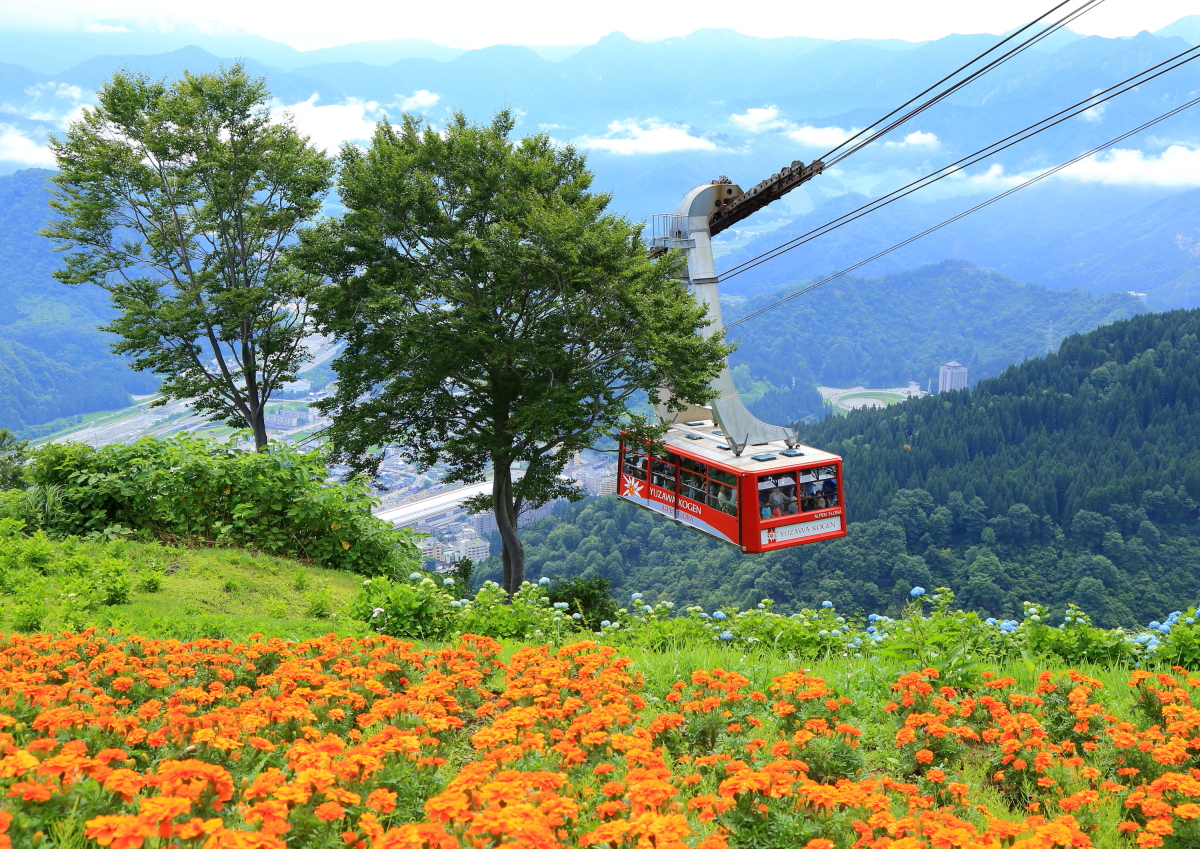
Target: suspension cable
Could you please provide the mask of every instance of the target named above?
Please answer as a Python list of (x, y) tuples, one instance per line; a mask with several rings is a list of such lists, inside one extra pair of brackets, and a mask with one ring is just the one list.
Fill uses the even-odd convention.
[(809, 231), (748, 259), (721, 274), (721, 280), (727, 280), (785, 252), (815, 239), (934, 183), (1064, 122), (1200, 57), (1200, 45), (1197, 45), (1069, 106), (935, 171), (919, 178)]
[(918, 105), (842, 153), (835, 155), (839, 150), (914, 103), (1006, 43), (1032, 27), (1067, 4), (1072, 0), (1064, 0), (1033, 21), (1011, 34), (901, 105), (839, 144), (820, 158), (827, 168), (831, 167), (967, 85), (976, 79), (1013, 58), (1097, 6), (1105, 0), (1086, 0), (1083, 4), (1052, 23), (1043, 30), (1018, 44), (925, 102)]
[(1027, 180), (975, 206), (846, 268), (828, 276), (729, 323), (724, 329), (728, 330), (761, 315), (787, 302), (865, 265), (1017, 192), (1136, 134), (1200, 103), (1200, 96), (1181, 105), (1067, 161)]

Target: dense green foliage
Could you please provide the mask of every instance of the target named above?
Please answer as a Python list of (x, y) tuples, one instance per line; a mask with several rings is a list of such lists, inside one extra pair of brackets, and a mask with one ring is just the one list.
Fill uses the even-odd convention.
[(242, 545), (269, 553), (305, 559), (324, 567), (377, 575), (406, 572), (420, 561), (410, 532), (395, 530), (369, 513), (374, 503), (365, 479), (357, 477), (340, 484), (328, 484), (324, 458), (319, 452), (305, 454), (276, 442), (265, 452), (246, 452), (209, 440), (181, 436), (163, 440), (146, 437), (130, 445), (113, 445), (98, 449), (78, 443), (51, 444), (35, 450), (28, 472), (31, 489), (0, 494), (0, 509), (33, 527), (41, 526), (53, 535), (93, 535), (110, 538), (135, 533), (168, 540), (207, 540), (226, 545)]
[(28, 456), (28, 441), (18, 439), (6, 429), (0, 428), (0, 490), (6, 490), (19, 488), (24, 484), (23, 468)]
[[(682, 258), (675, 252), (656, 262), (647, 257), (639, 224), (609, 210), (610, 195), (590, 191), (592, 176), (581, 153), (542, 134), (514, 139), (515, 116), (503, 110), (487, 124), (473, 124), (458, 112), (441, 131), (410, 115), (397, 128), (381, 120), (368, 150), (344, 146), (338, 189), (347, 214), (302, 235), (297, 264), (332, 281), (315, 293), (317, 326), (346, 345), (334, 363), (338, 390), (315, 406), (334, 415), (327, 434), (339, 457), (357, 469), (377, 469), (380, 458), (372, 446), (395, 444), (404, 457), (425, 468), (439, 463), (449, 481), (475, 482), (492, 477), (492, 490), (472, 505), (493, 507), (503, 548), (503, 584), (511, 594), (524, 580), (524, 555), (515, 525), (522, 506), (578, 496), (578, 489), (561, 475), (570, 457), (620, 428), (651, 438), (664, 430), (629, 408), (630, 399), (665, 387), (670, 405), (706, 401), (727, 349), (718, 338), (701, 336), (706, 312), (676, 284)], [(512, 468), (522, 463), (524, 475), (514, 480)]]
[(1128, 624), (1186, 606), (1200, 595), (1200, 532), (1196, 508), (1200, 489), (1200, 310), (1140, 316), (1067, 339), (1057, 355), (1025, 362), (969, 391), (933, 396), (877, 411), (861, 411), (803, 429), (801, 440), (845, 456), (847, 506), (853, 520), (848, 538), (764, 555), (744, 555), (612, 498), (591, 500), (526, 531), (531, 575), (597, 575), (609, 579), (618, 593), (641, 591), (686, 604), (749, 606), (766, 596), (788, 608), (830, 599), (843, 609), (896, 610), (912, 586), (949, 585), (967, 608), (1014, 617), (1025, 599), (1050, 604), (1058, 613), (1074, 601), (1106, 625)]
[[(878, 278), (842, 278), (732, 330), (730, 337), (741, 341), (731, 360), (736, 376), (746, 366), (739, 390), (750, 390), (750, 406), (759, 416), (782, 424), (822, 410), (812, 385), (894, 387), (916, 381), (923, 390), (930, 380), (936, 389), (939, 366), (953, 359), (968, 367), (972, 382), (998, 374), (1010, 365), (1046, 353), (1048, 329), (1053, 322), (1053, 341), (1146, 311), (1137, 298), (1124, 294), (1093, 295), (1020, 284), (1000, 274), (957, 261), (948, 261)], [(728, 316), (732, 320), (767, 305), (790, 289), (751, 299)], [(755, 393), (751, 378), (764, 386)]]
[(709, 612), (697, 605), (682, 609), (666, 599), (649, 604), (643, 593), (632, 593), (628, 606), (612, 609), (611, 618), (592, 624), (566, 602), (554, 602), (549, 578), (526, 584), (509, 600), (493, 581), (461, 599), (452, 578), (437, 580), (416, 571), (405, 581), (369, 579), (351, 605), (351, 615), (376, 632), (409, 639), (445, 639), (460, 633), (536, 642), (550, 640), (558, 644), (591, 635), (611, 645), (653, 651), (669, 651), (723, 644), (805, 660), (840, 656), (898, 659), (918, 667), (935, 666), (948, 679), (977, 672), (983, 664), (1026, 658), (1074, 664), (1159, 662), (1192, 665), (1200, 661), (1200, 626), (1195, 605), (1160, 615), (1163, 619), (1132, 630), (1096, 628), (1087, 612), (1070, 603), (1058, 617), (1044, 605), (1026, 602), (1019, 606), (1018, 619), (1001, 620), (959, 610), (952, 590), (914, 587), (893, 616), (875, 614), (846, 617), (830, 599), (788, 615), (774, 610), (774, 602), (768, 598), (743, 611), (732, 605)]

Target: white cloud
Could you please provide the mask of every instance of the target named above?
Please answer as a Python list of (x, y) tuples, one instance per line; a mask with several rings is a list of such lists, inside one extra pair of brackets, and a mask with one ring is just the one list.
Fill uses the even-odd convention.
[(777, 107), (773, 105), (771, 106), (750, 108), (744, 113), (730, 115), (730, 119), (741, 128), (756, 133), (776, 129), (795, 129), (795, 125), (788, 121), (780, 119), (780, 113)]
[(953, 172), (948, 177), (962, 187), (958, 193), (999, 190), (1005, 190), (1023, 182), (1039, 172), (1031, 172), (1020, 174), (1008, 174), (1002, 165), (997, 163), (989, 166), (987, 170), (981, 173), (971, 173), (961, 170)]
[(23, 93), (29, 100), (23, 104), (17, 105), (7, 102), (0, 106), (0, 113), (15, 115), (27, 120), (54, 124), (60, 129), (65, 129), (68, 124), (82, 117), (84, 107), (95, 102), (93, 93), (78, 86), (56, 82), (45, 82), (25, 89)]
[(1200, 187), (1200, 148), (1175, 143), (1156, 156), (1148, 156), (1140, 150), (1114, 149), (1098, 156), (1091, 157), (1063, 171), (1063, 178), (1113, 185), (1148, 185), (1173, 188)]
[(84, 24), (83, 31), (90, 33), (128, 33), (132, 31), (124, 25), (115, 25), (96, 22), (89, 22)]
[(404, 99), (400, 105), (401, 111), (406, 112), (412, 112), (423, 111), (435, 105), (440, 99), (440, 95), (423, 89), (414, 91), (412, 95)]
[[(1200, 148), (1179, 144), (1173, 144), (1157, 155), (1148, 155), (1142, 151), (1127, 149), (1113, 149), (1097, 156), (1090, 157), (1056, 173), (1052, 179), (1113, 185), (1148, 186), (1181, 189), (1200, 187)], [(999, 164), (993, 164), (985, 172), (970, 174), (960, 171), (950, 175), (960, 193), (1005, 190), (1043, 173), (1046, 169), (1010, 174)]]
[(9, 161), (31, 166), (55, 167), (56, 163), (54, 155), (48, 147), (39, 144), (16, 128), (9, 125), (0, 124), (0, 161)]
[[(377, 122), (388, 116), (388, 108), (377, 102), (351, 97), (339, 104), (319, 104), (319, 94), (315, 93), (305, 101), (287, 106), (276, 100), (272, 107), (272, 115), (278, 120), (286, 113), (292, 116), (298, 129), (310, 137), (315, 145), (331, 153), (336, 152), (344, 142), (368, 142), (373, 136)], [(390, 105), (400, 112), (423, 111), (439, 102), (441, 95), (422, 89)]]
[(824, 127), (802, 126), (792, 130), (787, 133), (790, 138), (799, 143), (812, 146), (827, 147), (837, 145), (845, 141), (858, 131), (856, 127), (848, 130), (837, 127)]
[(692, 135), (688, 124), (674, 125), (651, 121), (644, 126), (637, 121), (614, 121), (608, 125), (608, 135), (599, 138), (583, 137), (576, 141), (581, 147), (623, 154), (661, 153), (688, 150), (717, 150), (717, 145), (710, 140)]
[(368, 140), (374, 135), (376, 121), (383, 116), (378, 103), (351, 98), (340, 104), (318, 105), (319, 96), (315, 93), (304, 102), (285, 106), (277, 102), (272, 108), (272, 116), (278, 120), (288, 113), (294, 118), (296, 127), (311, 138), (314, 144), (328, 152), (336, 152), (342, 143)]
[(885, 142), (885, 147), (895, 148), (900, 147), (937, 147), (941, 143), (935, 134), (921, 131), (914, 131), (906, 136), (902, 141), (896, 142), (893, 141)]
[[(1085, 121), (1094, 123), (1101, 121), (1108, 103), (1100, 103), (1094, 105), (1079, 115)], [(1094, 89), (1093, 94), (1099, 94), (1101, 89)]]

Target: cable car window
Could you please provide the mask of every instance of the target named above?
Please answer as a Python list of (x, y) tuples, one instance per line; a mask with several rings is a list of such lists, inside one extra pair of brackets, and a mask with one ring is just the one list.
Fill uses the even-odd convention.
[(737, 490), (732, 487), (715, 482), (709, 482), (709, 495), (708, 506), (732, 516), (737, 516)]
[(799, 508), (795, 473), (781, 473), (779, 474), (760, 476), (758, 480), (759, 512), (761, 519), (779, 518), (784, 516), (797, 514)]
[(681, 494), (685, 497), (699, 503), (705, 503), (708, 483), (705, 478), (692, 472), (686, 471), (681, 471), (680, 475), (681, 485)]
[(670, 463), (654, 458), (652, 460), (652, 475), (651, 482), (653, 485), (663, 489), (674, 490), (675, 486), (676, 467), (674, 463)]
[(647, 460), (645, 456), (633, 453), (626, 453), (622, 470), (624, 474), (632, 476), (644, 481), (646, 478), (646, 468)]
[(737, 478), (734, 474), (710, 467), (708, 477), (712, 480), (730, 487), (736, 487), (737, 483)]
[(682, 469), (694, 472), (700, 475), (708, 475), (708, 468), (706, 464), (694, 459), (686, 457), (682, 457), (680, 461), (681, 470)]
[(838, 489), (835, 466), (812, 470), (805, 470), (815, 473), (807, 475), (810, 479), (801, 485), (801, 509), (806, 512), (839, 506)]

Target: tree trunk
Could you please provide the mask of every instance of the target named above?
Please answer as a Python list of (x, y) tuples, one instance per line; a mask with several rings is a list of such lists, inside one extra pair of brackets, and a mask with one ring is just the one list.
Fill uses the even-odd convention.
[(513, 496), (511, 470), (506, 462), (493, 462), (494, 475), (493, 482), (493, 503), (497, 526), (502, 542), (502, 561), (504, 568), (503, 578), (505, 590), (511, 597), (524, 581), (524, 550), (517, 531), (517, 515), (515, 501)]
[(256, 451), (261, 452), (266, 451), (268, 440), (268, 436), (264, 417), (265, 405), (260, 404), (256, 408), (252, 408), (251, 419), (251, 427), (254, 437)]

